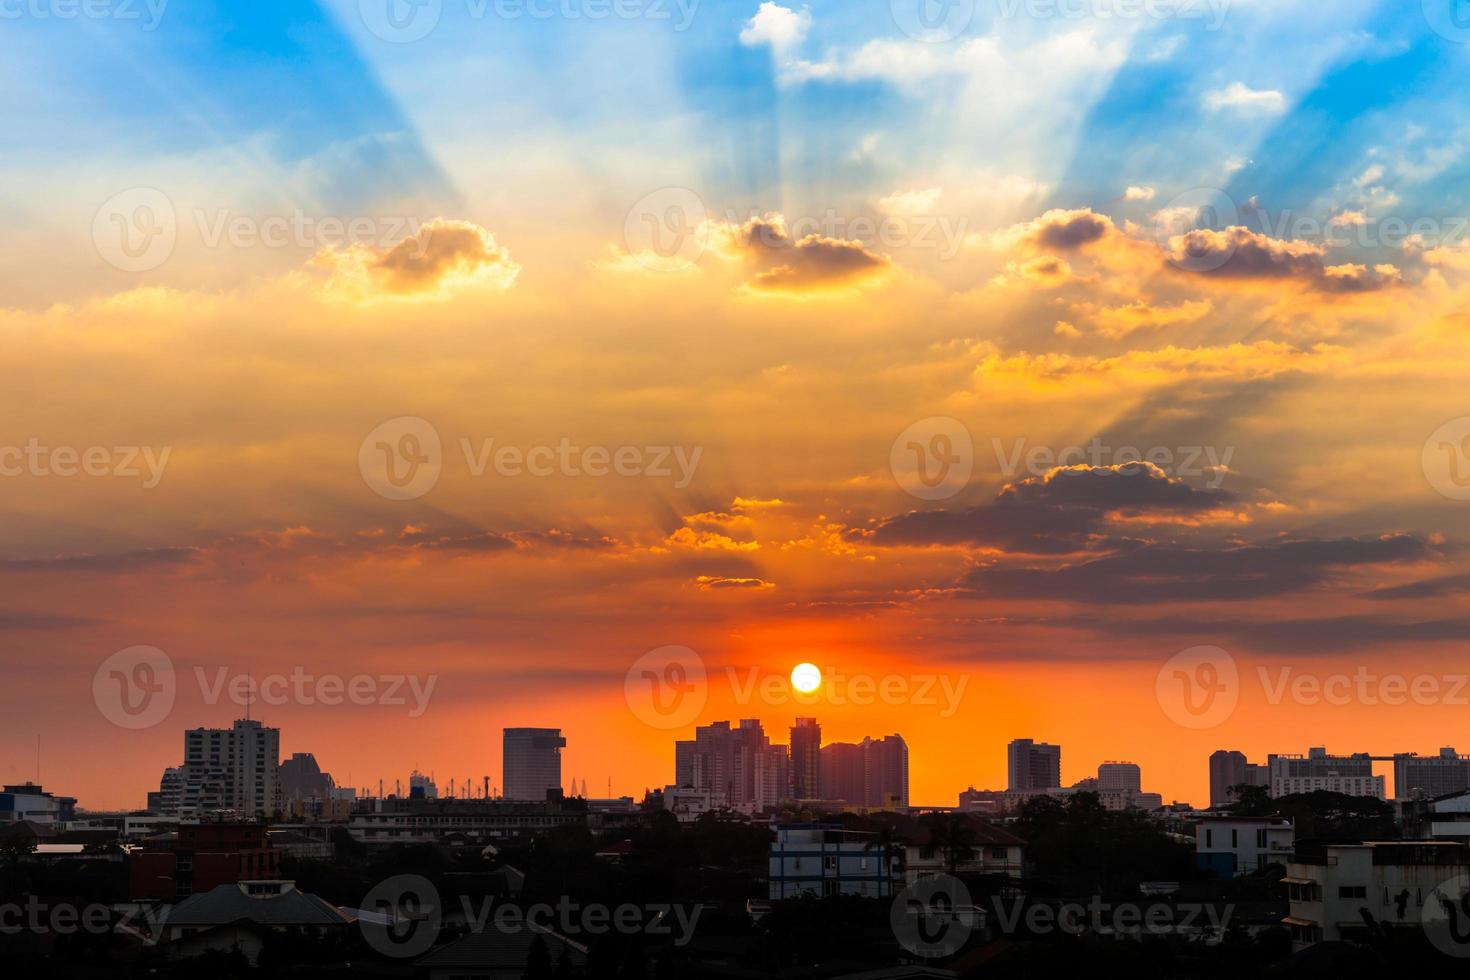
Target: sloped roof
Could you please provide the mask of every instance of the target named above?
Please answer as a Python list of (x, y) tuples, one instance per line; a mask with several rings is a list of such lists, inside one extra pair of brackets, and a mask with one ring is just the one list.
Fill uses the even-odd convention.
[(528, 923), (524, 929), (502, 930), (491, 924), (427, 954), (416, 963), (420, 967), (445, 968), (449, 967), (516, 969), (526, 966), (532, 944), (539, 935), (546, 943), (553, 965), (559, 961), (564, 950), (572, 966), (585, 966), (587, 951), (586, 947), (543, 927)]
[(237, 884), (225, 884), (206, 892), (190, 896), (172, 908), (165, 917), (164, 926), (211, 926), (237, 922), (242, 920), (270, 926), (305, 925), (346, 925), (350, 920), (336, 908), (319, 897), (291, 888), (280, 894), (268, 896), (252, 896), (245, 894)]

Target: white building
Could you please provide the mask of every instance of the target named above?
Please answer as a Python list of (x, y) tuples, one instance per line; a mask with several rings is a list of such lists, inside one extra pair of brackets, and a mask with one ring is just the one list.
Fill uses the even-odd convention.
[(4, 785), (0, 792), (0, 824), (27, 821), (38, 825), (55, 826), (74, 818), (76, 799), (68, 797), (60, 797), (44, 790), (42, 786), (31, 783)]
[(769, 898), (774, 901), (810, 893), (817, 896), (854, 895), (872, 898), (886, 897), (894, 893), (894, 884), (902, 881), (901, 856), (890, 853), (886, 876), (882, 851), (872, 844), (876, 835), (847, 830), (839, 825), (799, 824), (777, 827), (777, 840), (770, 845), (769, 866)]
[(678, 787), (670, 785), (665, 787), (662, 794), (664, 809), (674, 814), (679, 823), (692, 823), (698, 820), (700, 816), (713, 810), (721, 808), (721, 803), (714, 798), (712, 790), (706, 787)]
[(1294, 951), (1322, 942), (1366, 939), (1365, 913), (1381, 927), (1420, 930), (1423, 906), (1438, 887), (1470, 872), (1470, 849), (1456, 842), (1398, 841), (1354, 844), (1328, 844), (1299, 848), (1285, 876), (1290, 904), (1290, 915), (1284, 922), (1291, 930)]
[(1268, 757), (1268, 774), (1270, 794), (1273, 798), (1322, 791), (1334, 792), (1352, 796), (1370, 796), (1386, 800), (1385, 777), (1372, 774), (1373, 760), (1368, 754), (1360, 753), (1349, 756), (1331, 756), (1325, 748), (1313, 747), (1306, 756), (1273, 754)]
[(175, 812), (231, 811), (247, 819), (274, 814), (281, 806), (279, 776), (279, 729), (266, 727), (256, 720), (237, 720), (231, 729), (192, 729), (185, 732), (185, 762), (177, 774), (166, 771), (160, 790), (160, 797), (166, 799), (177, 793), (180, 801)]
[(1238, 875), (1249, 875), (1272, 863), (1286, 865), (1290, 860), (1294, 843), (1294, 826), (1291, 820), (1275, 816), (1248, 817), (1206, 815), (1196, 825), (1196, 860), (1199, 867), (1217, 872), (1221, 878), (1227, 880)]

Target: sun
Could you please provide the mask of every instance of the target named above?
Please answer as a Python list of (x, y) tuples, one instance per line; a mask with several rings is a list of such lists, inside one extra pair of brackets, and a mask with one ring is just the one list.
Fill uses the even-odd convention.
[(804, 662), (794, 667), (791, 673), (791, 681), (793, 688), (802, 693), (811, 693), (817, 690), (823, 681), (820, 669), (812, 663)]

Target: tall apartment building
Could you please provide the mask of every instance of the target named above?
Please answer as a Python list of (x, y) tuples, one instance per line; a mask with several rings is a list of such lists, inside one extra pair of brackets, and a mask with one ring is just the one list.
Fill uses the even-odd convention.
[(1237, 795), (1232, 789), (1239, 785), (1270, 787), (1269, 770), (1267, 766), (1250, 763), (1242, 752), (1222, 749), (1211, 754), (1209, 761), (1210, 789), (1210, 807), (1220, 807), (1236, 801)]
[(1384, 779), (1372, 773), (1373, 760), (1369, 754), (1357, 753), (1350, 756), (1331, 756), (1323, 747), (1312, 747), (1307, 756), (1273, 754), (1268, 756), (1270, 795), (1276, 797), (1322, 790), (1356, 796), (1373, 796), (1379, 799), (1386, 799)]
[(160, 813), (171, 815), (196, 815), (220, 811), (232, 811), (244, 818), (267, 817), (281, 809), (279, 729), (266, 727), (256, 720), (237, 720), (230, 729), (197, 728), (185, 731), (184, 765), (164, 770), (158, 794), (152, 797)]
[(1012, 791), (1045, 790), (1061, 787), (1060, 746), (1046, 743), (1036, 743), (1029, 739), (1015, 739), (1008, 744), (1008, 789)]
[(821, 790), (821, 730), (816, 718), (798, 717), (795, 724), (790, 730), (790, 751), (791, 797), (798, 800), (819, 798)]
[(503, 795), (508, 800), (541, 802), (546, 800), (550, 794), (562, 792), (561, 750), (567, 743), (560, 729), (542, 728), (505, 728), (503, 732)]
[(1470, 789), (1470, 756), (1458, 754), (1453, 747), (1441, 748), (1437, 756), (1421, 757), (1414, 753), (1394, 754), (1393, 761), (1395, 800), (1408, 800), (1417, 798), (1434, 799)]
[(902, 737), (897, 734), (878, 739), (866, 738), (860, 743), (833, 743), (820, 748), (820, 795), (823, 799), (844, 801), (850, 805), (873, 808), (887, 807), (895, 803), (900, 809), (908, 806), (908, 749)]
[(696, 728), (694, 739), (677, 741), (675, 745), (675, 786), (706, 791), (711, 808), (732, 808), (749, 814), (771, 808), (789, 795), (789, 771), (785, 746), (771, 744), (759, 720), (743, 719), (734, 728), (727, 720)]

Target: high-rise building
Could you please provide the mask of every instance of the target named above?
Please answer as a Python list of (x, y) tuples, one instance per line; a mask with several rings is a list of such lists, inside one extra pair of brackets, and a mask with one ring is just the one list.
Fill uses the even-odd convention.
[(506, 799), (539, 802), (562, 792), (561, 751), (567, 743), (560, 729), (540, 728), (505, 728), (503, 732), (503, 792)]
[(866, 804), (866, 741), (862, 743), (830, 743), (820, 748), (820, 782), (819, 797), (828, 800), (840, 800), (854, 806), (861, 806)]
[(270, 815), (281, 809), (279, 777), (279, 729), (266, 727), (258, 720), (237, 720), (230, 729), (197, 728), (185, 731), (184, 763), (176, 775), (166, 772), (160, 787), (160, 799), (171, 794), (181, 786), (177, 812), (204, 812), (227, 809), (246, 819)]
[(1394, 795), (1396, 800), (1408, 800), (1418, 798), (1433, 799), (1470, 789), (1470, 756), (1458, 754), (1453, 747), (1441, 748), (1437, 756), (1421, 757), (1413, 753), (1394, 754)]
[(821, 730), (816, 718), (798, 717), (795, 724), (790, 730), (790, 751), (791, 797), (798, 800), (819, 798), (821, 790)]
[(323, 772), (312, 754), (297, 752), (281, 763), (279, 773), (281, 796), (284, 803), (311, 800), (327, 800), (335, 784), (330, 774)]
[(1141, 793), (1141, 769), (1137, 764), (1126, 762), (1105, 762), (1099, 765), (1097, 779), (1099, 792), (1117, 792), (1136, 795)]
[(1272, 754), (1268, 756), (1270, 796), (1276, 797), (1322, 790), (1353, 796), (1373, 796), (1379, 799), (1386, 797), (1383, 777), (1372, 774), (1373, 760), (1368, 753), (1356, 753), (1350, 756), (1330, 756), (1324, 747), (1312, 747), (1307, 756)]
[(771, 807), (787, 796), (786, 747), (771, 744), (759, 719), (742, 719), (736, 728), (726, 720), (695, 728), (695, 739), (676, 741), (675, 746), (675, 787), (705, 790), (711, 808), (731, 808), (747, 813), (756, 813)]
[(1029, 739), (1015, 739), (1008, 744), (1008, 788), (1012, 791), (1036, 791), (1061, 787), (1061, 746), (1044, 743), (1036, 743)]
[(1250, 763), (1242, 752), (1222, 749), (1211, 754), (1209, 762), (1210, 788), (1210, 807), (1220, 807), (1236, 801), (1238, 795), (1233, 789), (1240, 785), (1270, 787), (1269, 770), (1267, 766)]

